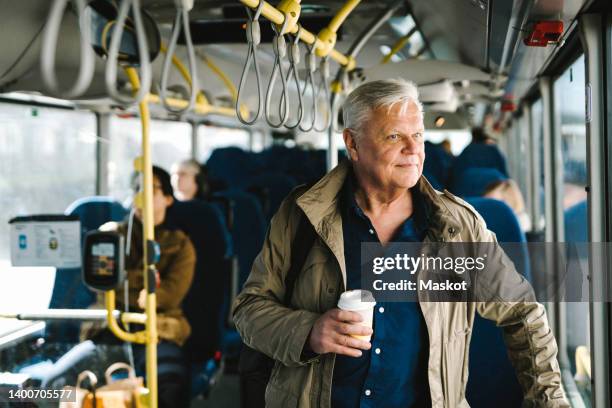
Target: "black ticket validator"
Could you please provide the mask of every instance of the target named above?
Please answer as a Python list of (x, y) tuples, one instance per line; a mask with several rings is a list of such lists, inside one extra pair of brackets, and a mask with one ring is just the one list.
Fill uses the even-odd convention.
[(113, 231), (99, 231), (95, 230), (86, 234), (83, 251), (83, 281), (91, 288), (102, 291), (117, 289), (125, 281), (125, 248), (123, 235)]

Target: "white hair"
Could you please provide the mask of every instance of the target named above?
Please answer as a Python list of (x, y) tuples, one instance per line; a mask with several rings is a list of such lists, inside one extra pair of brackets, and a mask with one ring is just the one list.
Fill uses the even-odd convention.
[(418, 90), (416, 85), (413, 82), (401, 79), (387, 79), (368, 82), (359, 86), (349, 94), (343, 105), (342, 111), (344, 127), (358, 132), (363, 126), (372, 111), (381, 108), (392, 109), (396, 104), (401, 104), (403, 109), (410, 104), (415, 104), (421, 113), (423, 109), (419, 99)]

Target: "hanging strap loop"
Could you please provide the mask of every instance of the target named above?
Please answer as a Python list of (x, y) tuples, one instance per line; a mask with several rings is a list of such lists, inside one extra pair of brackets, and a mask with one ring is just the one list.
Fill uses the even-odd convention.
[[(195, 103), (197, 93), (199, 92), (197, 83), (196, 72), (195, 52), (190, 30), (188, 10), (181, 5), (177, 5), (177, 10), (172, 30), (171, 38), (167, 49), (161, 74), (160, 93), (160, 98), (166, 110), (175, 114), (182, 114), (192, 109)], [(171, 63), (175, 53), (181, 26), (184, 33), (189, 63), (190, 77), (190, 95), (188, 104), (185, 108), (179, 109), (175, 109), (168, 105), (166, 98), (167, 86)]]
[(320, 82), (318, 85), (316, 95), (317, 102), (323, 92), (325, 103), (325, 111), (328, 115), (325, 115), (325, 121), (323, 127), (319, 128), (315, 126), (315, 131), (320, 132), (324, 132), (330, 127), (332, 118), (331, 97), (329, 82), (330, 75), (330, 71), (328, 58), (327, 56), (322, 58), (319, 66)]
[[(273, 41), (273, 49), (275, 56), (274, 66), (272, 72), (268, 86), (265, 103), (265, 118), (268, 125), (274, 128), (279, 128), (285, 124), (289, 116), (290, 107), (289, 102), (286, 76), (283, 72), (282, 60), (287, 56), (287, 46), (284, 38), (284, 34), (289, 20), (286, 16), (282, 26), (279, 32), (275, 24), (272, 24), (272, 28), (275, 33)], [(282, 90), (278, 113), (279, 113), (279, 121), (275, 123), (272, 119), (270, 108), (273, 91), (277, 80), (277, 76), (280, 76)]]
[[(245, 7), (249, 18), (246, 25), (246, 32), (248, 48), (246, 61), (242, 73), (237, 93), (236, 102), (236, 113), (239, 121), (245, 125), (252, 125), (258, 120), (261, 114), (261, 108), (263, 104), (263, 96), (260, 71), (257, 56), (257, 48), (261, 41), (261, 30), (259, 20), (264, 4), (264, 0), (260, 0), (254, 16), (249, 7)], [(246, 86), (246, 80), (252, 63), (255, 71), (258, 99), (257, 108), (252, 119), (250, 121), (242, 115), (241, 95), (242, 95)]]
[(52, 94), (64, 98), (71, 98), (80, 96), (87, 90), (93, 78), (95, 67), (95, 58), (94, 53), (91, 47), (91, 34), (89, 24), (84, 18), (86, 3), (84, 0), (74, 0), (75, 6), (82, 30), (80, 30), (80, 62), (78, 76), (73, 86), (68, 90), (60, 90), (55, 70), (55, 56), (60, 28), (65, 9), (70, 0), (55, 0), (52, 5), (49, 14), (43, 36), (40, 59), (42, 78), (45, 85)]
[[(290, 46), (288, 54), (289, 58), (290, 66), (287, 76), (287, 82), (291, 82), (291, 77), (293, 76), (297, 92), (298, 101), (297, 120), (294, 124), (285, 124), (284, 126), (289, 129), (294, 129), (301, 125), (304, 117), (304, 111), (302, 93), (300, 88), (298, 66), (301, 59), (299, 41), (302, 28), (298, 23), (298, 30)], [(281, 98), (281, 106), (284, 106)]]
[(303, 98), (306, 94), (309, 87), (311, 91), (311, 120), (307, 127), (302, 125), (304, 124), (300, 122), (299, 129), (304, 132), (311, 132), (314, 128), (317, 117), (317, 105), (315, 81), (316, 63), (316, 57), (314, 49), (314, 45), (307, 45), (307, 52), (305, 62), (307, 73), (307, 75), (302, 93)]
[[(142, 102), (148, 94), (150, 90), (152, 78), (150, 58), (144, 25), (141, 13), (139, 0), (122, 0), (111, 39), (107, 59), (105, 74), (105, 82), (107, 90), (112, 99), (121, 104), (132, 104)], [(127, 97), (121, 94), (116, 87), (118, 60), (121, 40), (130, 8), (132, 9), (134, 25), (136, 33), (140, 63), (140, 73), (141, 75), (140, 86), (133, 97)]]

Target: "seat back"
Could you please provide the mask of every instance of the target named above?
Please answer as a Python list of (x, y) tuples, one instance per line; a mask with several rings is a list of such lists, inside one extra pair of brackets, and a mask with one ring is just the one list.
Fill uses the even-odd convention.
[(206, 163), (209, 178), (214, 181), (220, 181), (224, 183), (229, 187), (238, 187), (243, 186), (248, 177), (258, 172), (258, 168), (257, 161), (255, 156), (237, 147), (228, 147), (214, 150)]
[(227, 314), (223, 309), (229, 294), (229, 283), (231, 268), (232, 242), (222, 212), (216, 207), (199, 199), (185, 202), (176, 202), (168, 209), (165, 223), (168, 228), (177, 228), (185, 232), (191, 240), (194, 246), (196, 254), (196, 266), (192, 284), (183, 302), (182, 308), (191, 326), (192, 333), (184, 347), (187, 359), (193, 362), (202, 362), (214, 355), (220, 346), (220, 331), (224, 318)]
[(470, 143), (454, 161), (452, 168), (452, 175), (459, 175), (468, 168), (492, 168), (497, 170), (505, 176), (509, 175), (505, 158), (497, 145), (486, 144), (482, 143)]
[[(81, 223), (81, 239), (87, 232), (97, 229), (103, 224), (110, 221), (121, 221), (127, 216), (128, 212), (121, 204), (111, 197), (95, 196), (78, 199), (65, 210), (66, 215), (78, 215)], [(80, 309), (89, 307), (95, 300), (95, 295), (83, 282), (81, 268), (58, 268), (56, 272), (53, 290), (49, 308), (57, 308)], [(46, 333), (49, 339), (55, 342), (78, 342), (80, 324), (76, 322), (64, 322), (57, 324), (51, 322), (46, 325)]]
[(564, 220), (565, 242), (572, 242), (585, 243), (589, 241), (588, 232), (588, 224), (587, 201), (584, 200), (568, 208), (564, 212)]
[[(476, 408), (487, 408), (493, 406), (497, 408), (512, 408), (521, 406), (523, 395), (513, 367), (507, 353), (502, 330), (492, 322), (477, 315), (475, 318), (470, 349), (469, 370), (469, 376), (466, 396), (471, 407)], [(530, 280), (529, 263), (525, 237), (511, 208), (501, 201), (487, 198), (473, 198), (468, 201), (482, 216), (487, 224), (488, 229), (494, 232), (503, 248), (503, 243), (523, 243), (523, 245), (514, 244), (504, 248), (517, 269), (526, 279)]]
[(449, 189), (452, 193), (461, 197), (479, 197), (483, 195), (487, 187), (491, 184), (498, 181), (506, 180), (508, 177), (503, 175), (499, 170), (491, 168), (479, 168), (473, 167), (464, 170), (461, 174), (455, 174), (455, 175)]
[(426, 140), (425, 145), (425, 160), (423, 164), (423, 172), (429, 175), (428, 179), (435, 179), (438, 183), (440, 189), (447, 187), (449, 179), (451, 167), (453, 166), (454, 157), (444, 150), (442, 146), (434, 144)]
[(234, 252), (238, 258), (239, 269), (238, 286), (241, 289), (249, 274), (254, 260), (261, 250), (266, 230), (266, 219), (260, 203), (256, 197), (246, 192), (236, 189), (232, 189), (217, 193), (218, 196), (225, 197), (232, 200), (234, 204), (233, 209), (233, 227), (231, 230)]
[(265, 173), (250, 178), (247, 185), (247, 188), (252, 191), (261, 190), (265, 191), (267, 196), (268, 201), (267, 205), (264, 205), (264, 210), (267, 221), (269, 221), (279, 208), (282, 201), (298, 183), (291, 177), (283, 174)]

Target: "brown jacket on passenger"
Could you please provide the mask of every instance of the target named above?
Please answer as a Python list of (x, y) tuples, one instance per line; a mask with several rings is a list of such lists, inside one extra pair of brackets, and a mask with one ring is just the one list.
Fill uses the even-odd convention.
[[(312, 327), (321, 314), (337, 305), (338, 299), (346, 284), (346, 276), (341, 214), (338, 207), (339, 195), (350, 165), (346, 163), (338, 166), (307, 191), (303, 188), (293, 192), (283, 203), (273, 219), (262, 250), (254, 262), (252, 270), (243, 290), (233, 305), (234, 322), (244, 342), (274, 359), (275, 364), (266, 392), (266, 406), (271, 407), (330, 407), (335, 354), (324, 354), (304, 362), (302, 353)], [(508, 290), (516, 301), (476, 302), (425, 302), (419, 290), (419, 302), (429, 334), (428, 378), (433, 408), (469, 408), (465, 395), (468, 373), (469, 342), (476, 312), (503, 328), (507, 347), (525, 395), (524, 407), (569, 407), (564, 395), (557, 358), (557, 345), (548, 324), (544, 307), (536, 302), (531, 285), (516, 272), (510, 260), (499, 249), (486, 265), (494, 271), (485, 283), (487, 291), (494, 291), (497, 299), (508, 299)], [(485, 222), (471, 206), (447, 192), (436, 192), (422, 176), (417, 185), (427, 203), (429, 227), (425, 241), (450, 242), (496, 242), (495, 235), (486, 228)], [(291, 260), (290, 248), (300, 217), (300, 207), (319, 235), (308, 255), (295, 285), (290, 309), (281, 304), (285, 291), (284, 282)]]
[[(180, 230), (169, 230), (162, 227), (155, 227), (155, 240), (159, 243), (161, 250), (160, 260), (156, 265), (160, 278), (160, 286), (156, 289), (157, 299), (157, 308), (158, 334), (161, 339), (173, 342), (182, 346), (190, 334), (191, 328), (182, 311), (181, 304), (191, 285), (196, 261), (195, 251), (189, 238)], [(142, 312), (137, 303), (140, 291), (144, 288), (142, 232), (142, 224), (135, 219), (132, 231), (132, 238), (130, 254), (126, 256), (126, 268), (129, 285), (129, 309), (133, 312)], [(115, 230), (126, 236), (127, 232), (127, 223), (108, 222), (99, 229), (109, 231)], [(100, 325), (84, 325), (82, 332), (86, 338), (94, 335), (101, 329)], [(117, 309), (123, 311), (124, 307), (123, 289), (118, 289), (116, 297)], [(104, 304), (103, 297), (100, 293), (95, 306), (99, 307)]]

